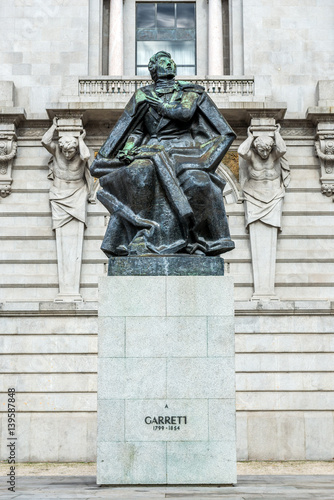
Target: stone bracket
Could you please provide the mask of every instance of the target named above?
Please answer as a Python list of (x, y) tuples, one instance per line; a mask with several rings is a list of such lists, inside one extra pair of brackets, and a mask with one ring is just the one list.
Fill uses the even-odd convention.
[(12, 177), (13, 162), (17, 151), (17, 132), (16, 128), (19, 123), (26, 118), (25, 111), (21, 108), (2, 108), (0, 115), (0, 196), (3, 198), (7, 197), (11, 192), (11, 188), (13, 180)]
[(56, 108), (48, 108), (47, 111), (50, 119), (57, 118), (57, 131), (60, 137), (66, 135), (71, 135), (78, 138), (80, 134), (83, 130), (84, 126), (84, 120), (85, 110), (62, 109), (62, 107)]
[(316, 131), (316, 140), (315, 144), (316, 152), (320, 162), (320, 172), (321, 192), (329, 197), (332, 196), (334, 202), (334, 118), (332, 122), (319, 122)]
[(319, 80), (317, 86), (318, 106), (308, 108), (306, 118), (312, 121), (316, 127), (315, 148), (315, 153), (320, 162), (320, 172), (321, 192), (328, 197), (333, 196), (334, 202), (334, 100), (333, 98), (334, 80)]

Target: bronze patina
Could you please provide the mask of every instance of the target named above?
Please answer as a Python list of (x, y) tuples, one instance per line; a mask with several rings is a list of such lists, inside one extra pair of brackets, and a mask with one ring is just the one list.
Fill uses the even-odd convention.
[(168, 52), (158, 52), (149, 60), (149, 68), (154, 84), (140, 88), (132, 97), (91, 167), (92, 175), (99, 178), (102, 189), (96, 195), (112, 215), (101, 247), (107, 256), (117, 256), (159, 254), (199, 254), (213, 256), (232, 250), (235, 246), (230, 236), (223, 199), (224, 180), (216, 175), (215, 171), (235, 138), (235, 134), (201, 86), (188, 82), (175, 80), (176, 66)]

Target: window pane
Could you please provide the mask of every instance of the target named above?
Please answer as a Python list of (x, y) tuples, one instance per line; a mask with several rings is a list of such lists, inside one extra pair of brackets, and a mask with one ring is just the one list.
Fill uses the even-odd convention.
[(178, 3), (176, 4), (177, 10), (177, 28), (194, 28), (195, 26), (195, 5), (192, 3)]
[(137, 28), (154, 28), (155, 26), (155, 4), (153, 3), (137, 3), (137, 19), (136, 17), (137, 24)]
[(173, 28), (175, 24), (175, 14), (174, 3), (158, 3), (157, 6), (157, 27)]
[[(177, 65), (180, 64), (187, 66), (195, 65), (195, 41), (137, 41), (137, 65), (147, 65), (150, 57), (159, 51), (165, 51), (169, 52)], [(178, 71), (179, 75), (180, 71)]]
[(178, 74), (187, 74), (192, 75), (196, 73), (196, 59), (195, 2), (173, 3), (168, 1), (153, 3), (137, 2), (137, 28), (136, 32), (137, 42), (137, 74), (142, 75), (147, 74), (146, 67), (151, 56), (159, 51), (165, 51), (170, 52), (177, 65), (183, 65), (184, 69), (179, 68)]
[(148, 67), (146, 66), (144, 67), (140, 66), (142, 67), (137, 67), (137, 75), (140, 76), (150, 76), (150, 74), (148, 70)]
[(177, 71), (178, 76), (191, 76), (195, 75), (195, 66), (178, 66)]

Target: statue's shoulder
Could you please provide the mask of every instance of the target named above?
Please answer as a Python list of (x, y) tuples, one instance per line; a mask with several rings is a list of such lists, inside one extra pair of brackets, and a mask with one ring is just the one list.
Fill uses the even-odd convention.
[(153, 90), (154, 90), (154, 85), (146, 85), (148, 86), (143, 86), (137, 89), (133, 95), (129, 102), (130, 107), (132, 106), (134, 102), (138, 104), (142, 103), (142, 102), (146, 101), (146, 97), (147, 95), (151, 95)]
[(188, 92), (195, 92), (199, 94), (203, 94), (205, 91), (204, 87), (200, 85), (193, 83), (194, 82), (184, 81), (178, 80), (178, 84), (180, 88), (180, 90)]
[(150, 85), (143, 86), (137, 89), (135, 93), (135, 95), (139, 94), (139, 95), (143, 93), (148, 94), (149, 94), (153, 91), (155, 87), (154, 84), (150, 84)]

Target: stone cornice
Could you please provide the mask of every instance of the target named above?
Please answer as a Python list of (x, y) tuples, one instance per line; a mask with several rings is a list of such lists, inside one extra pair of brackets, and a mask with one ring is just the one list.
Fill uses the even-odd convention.
[(310, 107), (307, 109), (306, 118), (307, 120), (311, 120), (314, 124), (318, 124), (320, 122), (333, 122), (334, 120), (334, 106), (319, 106), (315, 107)]
[[(115, 96), (115, 100), (94, 100), (90, 97), (88, 101), (85, 97), (73, 97), (73, 101), (54, 103), (48, 104), (46, 108), (48, 114), (51, 120), (54, 116), (61, 117), (80, 117), (83, 121), (84, 125), (91, 121), (103, 120), (108, 121), (112, 117), (115, 121), (121, 115), (130, 96), (128, 95)], [(284, 118), (288, 105), (284, 102), (245, 100), (231, 100), (221, 97), (218, 95), (211, 95), (211, 97), (228, 122), (242, 126), (248, 126), (253, 118), (274, 118), (277, 122)]]
[(0, 110), (0, 123), (8, 123), (17, 126), (23, 121), (26, 120), (26, 113), (24, 108), (16, 107), (1, 107)]

